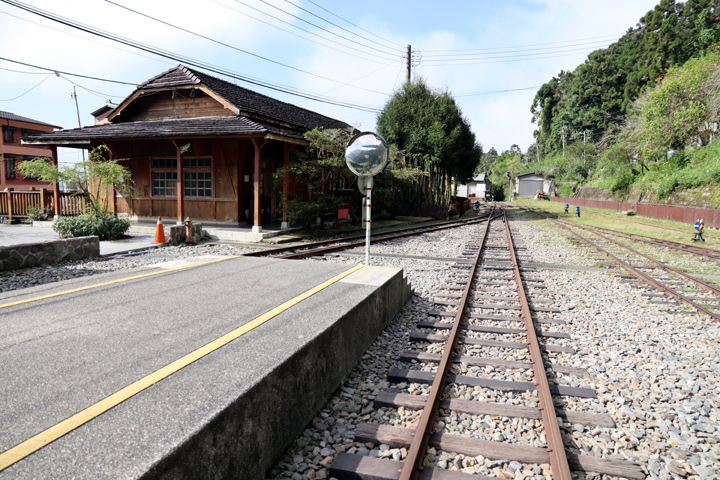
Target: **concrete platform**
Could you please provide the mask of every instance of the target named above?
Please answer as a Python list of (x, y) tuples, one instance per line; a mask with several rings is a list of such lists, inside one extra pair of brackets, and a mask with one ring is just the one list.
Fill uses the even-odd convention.
[[(306, 426), (411, 294), (401, 270), (367, 266), (338, 280), (349, 268), (323, 262), (244, 258), (222, 259), (206, 258), (139, 269), (133, 272), (89, 277), (0, 294), (0, 383), (0, 479), (201, 478), (260, 479)], [(198, 358), (189, 356), (229, 333), (238, 337)], [(171, 372), (178, 359), (186, 359), (189, 364), (163, 378), (158, 372)], [(292, 306), (273, 315), (263, 315), (293, 298)], [(44, 445), (44, 434), (54, 427), (59, 438)], [(296, 298), (328, 280), (326, 287), (306, 298)], [(132, 393), (142, 378), (158, 378)], [(65, 433), (61, 427), (78, 421), (80, 426)], [(133, 394), (114, 406), (109, 402), (128, 393)]]

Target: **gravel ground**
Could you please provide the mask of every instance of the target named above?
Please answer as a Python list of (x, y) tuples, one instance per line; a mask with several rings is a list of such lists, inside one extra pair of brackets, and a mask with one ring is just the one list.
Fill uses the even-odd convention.
[[(669, 314), (647, 301), (641, 290), (608, 273), (541, 270), (530, 275), (545, 280), (546, 290), (531, 290), (534, 299), (546, 294), (563, 312), (551, 315), (568, 323), (543, 327), (572, 334), (572, 340), (553, 340), (553, 344), (575, 346), (577, 354), (551, 354), (549, 362), (587, 369), (589, 377), (555, 374), (560, 384), (594, 389), (598, 399), (562, 398), (555, 403), (575, 411), (609, 414), (617, 424), (615, 428), (563, 424), (566, 443), (574, 452), (614, 459), (625, 459), (640, 464), (650, 478), (720, 478), (720, 368), (717, 343), (720, 327), (705, 317)], [(343, 452), (402, 460), (407, 450), (354, 442), (353, 430), (357, 424), (368, 422), (413, 428), (419, 415), (408, 409), (374, 408), (372, 401), (378, 393), (389, 389), (412, 394), (427, 393), (428, 385), (386, 382), (390, 367), (435, 370), (435, 364), (409, 364), (396, 360), (396, 351), (423, 348), (409, 343), (408, 336), (418, 321), (427, 320), (440, 285), (445, 284), (452, 267), (445, 262), (374, 257), (371, 264), (403, 268), (416, 293), (367, 352), (356, 369), (270, 473), (269, 478), (298, 480), (328, 477), (328, 468), (335, 454)], [(517, 246), (523, 245), (533, 262), (597, 266), (597, 259), (545, 224), (518, 214), (513, 226)], [(541, 425), (522, 420), (497, 417), (478, 417), (444, 411), (435, 427), (450, 433), (535, 446), (545, 445)], [(529, 465), (447, 453), (430, 449), (425, 461), (443, 468), (513, 479), (550, 478), (549, 465)], [(468, 227), (372, 246), (372, 252), (458, 258), (466, 241), (478, 237), (478, 227)], [(509, 393), (475, 387), (449, 386), (446, 393), (452, 397), (526, 405), (537, 405), (534, 393)], [(527, 382), (532, 372), (460, 365), (455, 366), (455, 373)], [(473, 348), (464, 353), (526, 361), (525, 352), (509, 354), (499, 349)], [(338, 256), (322, 260), (355, 264), (364, 259)], [(437, 344), (425, 347), (428, 352), (439, 351)], [(589, 473), (578, 478), (602, 478)], [(512, 326), (494, 322), (494, 326)]]
[[(527, 275), (544, 280), (545, 289), (530, 289), (534, 299), (548, 298), (563, 311), (549, 316), (566, 321), (567, 325), (549, 325), (542, 328), (570, 333), (572, 340), (552, 340), (556, 344), (576, 347), (577, 354), (550, 354), (550, 362), (587, 369), (589, 377), (557, 374), (558, 383), (595, 389), (598, 399), (563, 398), (555, 402), (573, 410), (610, 415), (616, 423), (616, 428), (564, 425), (566, 443), (572, 450), (600, 457), (626, 459), (640, 464), (650, 478), (720, 479), (720, 364), (717, 340), (720, 336), (720, 325), (698, 315), (683, 315), (664, 312), (641, 295), (641, 290), (608, 273), (540, 270)], [(344, 452), (403, 460), (406, 450), (354, 442), (355, 425), (368, 422), (411, 427), (417, 422), (417, 411), (373, 407), (374, 395), (389, 389), (418, 394), (428, 391), (428, 385), (387, 383), (387, 371), (393, 367), (433, 370), (435, 365), (402, 363), (395, 358), (397, 353), (407, 349), (438, 351), (438, 344), (411, 345), (407, 338), (418, 321), (435, 319), (426, 313), (438, 307), (432, 302), (451, 275), (451, 263), (428, 260), (372, 257), (371, 264), (403, 268), (416, 292), (367, 352), (346, 381), (269, 474), (267, 478), (299, 480), (328, 477), (328, 467), (337, 453)], [(0, 292), (82, 276), (122, 270), (187, 257), (206, 255), (232, 255), (247, 251), (243, 248), (215, 245), (160, 248), (132, 256), (69, 263), (0, 274)], [(546, 223), (518, 213), (512, 227), (523, 257), (532, 262), (596, 266), (599, 260), (576, 245)], [(544, 438), (540, 425), (503, 417), (477, 417), (444, 411), (437, 426), (448, 432), (529, 445), (544, 445)], [(457, 258), (468, 241), (479, 237), (479, 227), (471, 226), (373, 245), (371, 252)], [(549, 465), (532, 465), (451, 454), (430, 448), (425, 461), (444, 468), (513, 479), (550, 478)], [(533, 393), (514, 393), (450, 385), (446, 393), (453, 397), (528, 405), (538, 404)], [(532, 377), (529, 371), (455, 365), (455, 373), (524, 381)], [(527, 361), (525, 352), (473, 347), (465, 353)], [(364, 257), (328, 256), (320, 261), (354, 264), (364, 262)], [(495, 322), (493, 326), (517, 326)], [(602, 478), (591, 474), (579, 478)], [(500, 337), (477, 335), (480, 339)], [(517, 340), (506, 336), (502, 340)]]

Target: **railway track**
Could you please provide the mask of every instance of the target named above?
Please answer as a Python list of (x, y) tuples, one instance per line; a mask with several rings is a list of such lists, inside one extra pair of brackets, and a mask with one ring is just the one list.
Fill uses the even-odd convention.
[(705, 258), (711, 260), (720, 260), (720, 250), (713, 249), (696, 245), (686, 244), (669, 240), (661, 239), (643, 235), (629, 233), (607, 228), (592, 226), (594, 230), (605, 232), (612, 235), (621, 236), (628, 239), (664, 248), (669, 248)]
[[(720, 287), (692, 276), (685, 272), (667, 265), (625, 244), (613, 239), (597, 228), (553, 219), (541, 211), (530, 210), (550, 220), (590, 247), (612, 259), (619, 266), (629, 273), (626, 279), (644, 282), (652, 287), (654, 291), (649, 291), (643, 294), (652, 298), (654, 303), (666, 304), (673, 307), (684, 304), (694, 309), (698, 312), (710, 316), (715, 322), (720, 321)], [(581, 235), (577, 230), (582, 230), (586, 235)]]
[[(244, 254), (242, 256), (258, 256), (288, 259), (298, 259), (364, 246), (365, 242), (365, 234), (361, 234), (302, 244), (256, 251)], [(484, 222), (492, 215), (491, 211), (486, 211), (475, 217), (468, 219), (442, 222), (427, 226), (416, 226), (392, 230), (392, 231), (376, 233), (371, 235), (371, 242), (375, 243), (424, 234), (462, 226), (471, 225)]]
[[(558, 384), (554, 379), (562, 375), (587, 376), (586, 370), (564, 365), (563, 356), (574, 354), (569, 335), (560, 330), (564, 322), (553, 317), (558, 311), (543, 294), (543, 282), (520, 267), (509, 221), (504, 214), (497, 217), (491, 212), (489, 220), (463, 253), (471, 262), (457, 263), (435, 300), (438, 309), (429, 312), (432, 320), (419, 320), (409, 338), (418, 348), (398, 354), (398, 360), (411, 368), (390, 368), (386, 377), (396, 388), (376, 395), (373, 407), (415, 411), (403, 425), (359, 424), (355, 431), (355, 441), (408, 449), (404, 462), (344, 453), (337, 455), (330, 467), (330, 476), (342, 479), (485, 479), (490, 477), (446, 470), (433, 464), (428, 452), (440, 450), (466, 456), (533, 464), (549, 464), (555, 479), (570, 479), (573, 471), (593, 472), (634, 479), (646, 478), (640, 467), (627, 461), (606, 459), (582, 454), (566, 444), (567, 429), (574, 424), (613, 427), (614, 423), (610, 416), (569, 411), (557, 406), (554, 397), (573, 396), (593, 398), (596, 393), (591, 389)], [(522, 422), (516, 429), (517, 437), (507, 439), (490, 427), (491, 418)], [(468, 426), (466, 436), (445, 432), (444, 425), (459, 421)], [(499, 373), (497, 378), (482, 376), (487, 371)], [(471, 395), (481, 391), (491, 392), (482, 397)], [(506, 401), (486, 401), (477, 398), (486, 398)]]

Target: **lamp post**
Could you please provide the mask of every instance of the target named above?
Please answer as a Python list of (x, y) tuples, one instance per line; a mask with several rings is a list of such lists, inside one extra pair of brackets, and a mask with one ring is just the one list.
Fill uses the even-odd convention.
[(345, 156), (347, 166), (358, 178), (359, 189), (365, 189), (366, 205), (366, 259), (365, 264), (369, 266), (369, 257), (371, 222), (371, 195), (374, 176), (382, 172), (388, 164), (389, 152), (387, 143), (379, 134), (371, 132), (363, 132), (352, 137), (347, 144)]

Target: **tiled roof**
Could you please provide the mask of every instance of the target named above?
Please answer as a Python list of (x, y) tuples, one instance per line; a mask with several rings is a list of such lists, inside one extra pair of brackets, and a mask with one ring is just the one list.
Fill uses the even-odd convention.
[(242, 114), (254, 119), (261, 117), (304, 128), (308, 130), (318, 127), (346, 129), (353, 129), (350, 125), (340, 121), (317, 113), (273, 98), (189, 68), (180, 65), (149, 80), (138, 86), (138, 90), (185, 86), (204, 85), (240, 110)]
[(0, 111), (0, 119), (4, 119), (21, 122), (30, 123), (38, 125), (48, 126), (56, 128), (61, 128), (61, 127), (47, 123), (14, 114), (10, 112)]
[(228, 116), (204, 117), (139, 121), (106, 124), (28, 136), (27, 141), (32, 142), (36, 141), (45, 142), (99, 141), (112, 139), (151, 138), (212, 136), (235, 135), (264, 135), (268, 133), (301, 139), (303, 138), (303, 132), (264, 123), (252, 121), (244, 117)]

